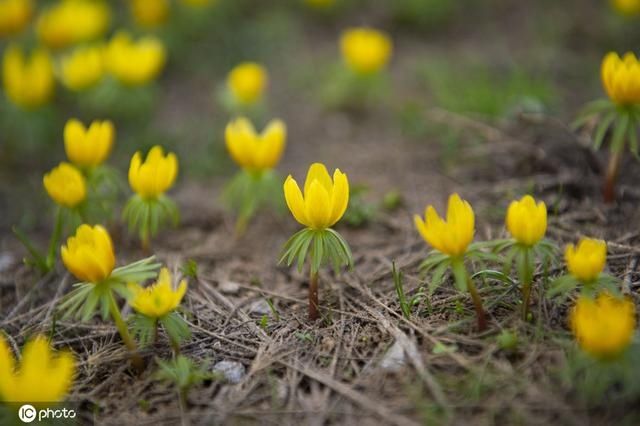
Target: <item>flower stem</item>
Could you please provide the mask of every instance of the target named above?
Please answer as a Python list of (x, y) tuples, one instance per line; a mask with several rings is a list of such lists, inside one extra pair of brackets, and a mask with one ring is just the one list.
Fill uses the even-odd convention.
[(611, 151), (605, 177), (605, 181), (603, 191), (603, 198), (605, 203), (613, 203), (616, 197), (615, 190), (622, 153), (621, 150)]
[(523, 249), (522, 255), (523, 257), (523, 276), (521, 277), (522, 285), (522, 317), (523, 321), (527, 321), (529, 309), (530, 302), (530, 298), (533, 276), (530, 266), (529, 258), (530, 254), (530, 249), (527, 247)]
[(113, 294), (109, 289), (109, 308), (112, 318), (125, 345), (131, 353), (131, 360), (134, 367), (138, 370), (143, 370), (143, 360), (137, 353), (137, 348), (136, 344), (130, 335), (127, 326), (122, 317), (119, 309), (114, 298)]
[(51, 270), (53, 267), (55, 262), (57, 247), (58, 246), (63, 225), (63, 219), (62, 208), (58, 206), (56, 210), (55, 221), (54, 229), (50, 241), (46, 259), (46, 264), (47, 270)]
[(248, 217), (244, 215), (240, 215), (237, 220), (235, 226), (235, 237), (236, 239), (240, 239), (245, 233), (248, 225)]
[(311, 272), (310, 276), (308, 297), (309, 303), (309, 321), (313, 321), (317, 320), (319, 316), (318, 309), (319, 304), (318, 295), (318, 271), (314, 272)]
[(468, 290), (473, 302), (476, 311), (478, 331), (484, 331), (487, 326), (486, 315), (483, 306), (482, 301), (478, 293), (474, 283), (470, 276), (469, 276), (467, 272), (467, 286)]

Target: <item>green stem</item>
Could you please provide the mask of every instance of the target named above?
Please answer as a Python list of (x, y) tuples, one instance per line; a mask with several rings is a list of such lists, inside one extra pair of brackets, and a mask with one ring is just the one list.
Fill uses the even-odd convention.
[(237, 220), (235, 226), (235, 237), (236, 239), (240, 239), (245, 233), (248, 226), (249, 219), (248, 217), (244, 215), (240, 215)]
[(138, 370), (142, 370), (144, 365), (141, 357), (137, 353), (137, 347), (135, 342), (130, 335), (127, 326), (122, 317), (111, 290), (109, 290), (109, 310), (118, 331), (125, 345), (131, 353), (131, 358), (133, 366)]
[(317, 320), (319, 316), (318, 309), (319, 304), (318, 293), (318, 272), (310, 272), (309, 291), (308, 295), (309, 307), (309, 321), (313, 321)]
[(56, 209), (55, 222), (54, 229), (50, 241), (46, 259), (46, 265), (48, 270), (51, 270), (53, 268), (55, 261), (57, 249), (62, 231), (63, 225), (64, 220), (63, 219), (62, 209), (59, 205)]
[(467, 286), (468, 290), (473, 302), (476, 311), (478, 331), (484, 331), (487, 326), (486, 315), (483, 306), (482, 301), (478, 293), (473, 281), (467, 273)]
[(522, 250), (523, 261), (523, 276), (521, 277), (522, 285), (522, 317), (523, 321), (527, 321), (529, 309), (530, 302), (531, 286), (532, 286), (533, 274), (530, 267), (529, 256), (530, 258), (530, 248), (525, 246)]

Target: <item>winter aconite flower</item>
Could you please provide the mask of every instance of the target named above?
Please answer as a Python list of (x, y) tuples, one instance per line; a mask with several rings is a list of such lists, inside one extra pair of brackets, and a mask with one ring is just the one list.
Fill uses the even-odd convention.
[(33, 0), (0, 0), (0, 37), (3, 36), (16, 34), (22, 31), (28, 24), (32, 16), (34, 7), (33, 6)]
[(640, 103), (640, 63), (635, 55), (631, 52), (627, 52), (622, 58), (615, 52), (609, 52), (602, 61), (601, 72), (602, 82), (607, 94), (612, 101), (619, 105), (634, 105)]
[(529, 195), (526, 195), (519, 200), (511, 202), (508, 209), (506, 219), (506, 226), (513, 238), (522, 245), (530, 247), (534, 245), (544, 237), (547, 226), (547, 211), (545, 203), (541, 201), (536, 203), (535, 199)]
[(167, 19), (170, 9), (170, 5), (168, 0), (129, 0), (131, 12), (137, 24), (143, 27), (147, 27), (151, 28), (156, 27), (164, 23)]
[(461, 199), (458, 194), (454, 194), (449, 197), (446, 220), (440, 217), (433, 206), (429, 205), (425, 211), (425, 217), (424, 221), (419, 215), (414, 215), (414, 221), (417, 228), (422, 237), (434, 248), (443, 253), (454, 257), (461, 256), (466, 252), (469, 245), (473, 240), (475, 229), (475, 218), (473, 210), (467, 201)]
[(607, 293), (602, 293), (596, 298), (580, 297), (570, 314), (570, 325), (577, 342), (583, 350), (593, 356), (600, 359), (608, 359), (615, 358), (628, 347), (633, 337), (635, 326), (635, 307), (632, 301), (626, 298), (615, 298)]
[(386, 66), (392, 53), (392, 43), (389, 37), (385, 34), (375, 29), (361, 27), (347, 30), (343, 33), (340, 41), (340, 45), (343, 58), (348, 67), (358, 74), (369, 74), (377, 72)]
[(73, 383), (75, 371), (75, 362), (71, 353), (64, 351), (56, 353), (52, 350), (48, 341), (44, 336), (38, 336), (28, 341), (24, 346), (19, 361), (15, 358), (4, 337), (0, 333), (0, 400), (7, 402), (23, 402), (38, 405), (45, 403), (55, 403), (63, 400), (69, 391)]
[(40, 48), (33, 50), (30, 55), (26, 56), (21, 48), (15, 45), (11, 45), (5, 51), (3, 59), (3, 82), (4, 90), (8, 98), (17, 105), (23, 108), (30, 109), (39, 107), (49, 102), (53, 95), (55, 86), (52, 60), (48, 52)]
[(43, 183), (46, 190), (50, 197), (59, 205), (69, 208), (75, 208), (86, 199), (87, 192), (85, 179), (81, 172), (72, 165), (66, 162), (62, 162), (43, 177)]
[(584, 238), (579, 241), (577, 246), (570, 244), (566, 247), (565, 258), (569, 272), (577, 279), (584, 283), (589, 283), (597, 280), (600, 275), (603, 271), (606, 263), (607, 247), (606, 242), (602, 240)]
[(100, 283), (110, 276), (115, 266), (115, 256), (112, 241), (109, 234), (105, 228), (99, 225), (93, 226), (83, 224), (77, 230), (75, 235), (68, 238), (67, 244), (62, 246), (61, 253), (62, 259), (65, 266), (75, 277), (84, 282), (93, 283)]
[(334, 170), (333, 180), (324, 165), (320, 163), (314, 163), (309, 167), (304, 187), (304, 196), (295, 180), (290, 174), (286, 180), (284, 186), (285, 199), (290, 210), (296, 220), (311, 229), (320, 230), (329, 228), (340, 220), (346, 210), (349, 199), (349, 184), (347, 176), (338, 169)]
[(625, 16), (634, 16), (640, 14), (640, 0), (611, 0), (612, 5), (616, 11)]
[(160, 272), (157, 282), (149, 287), (143, 288), (138, 285), (129, 286), (133, 294), (130, 301), (131, 307), (139, 313), (151, 318), (161, 318), (174, 311), (180, 304), (187, 289), (187, 284), (186, 280), (182, 280), (176, 289), (172, 289), (171, 276), (167, 268), (163, 268)]
[(258, 102), (262, 99), (264, 91), (268, 83), (268, 75), (266, 69), (260, 64), (253, 62), (245, 62), (234, 67), (228, 75), (227, 80), (227, 86), (234, 100), (241, 105), (252, 105)]
[(74, 44), (93, 40), (98, 38), (106, 32), (110, 24), (111, 12), (107, 3), (99, 0), (61, 0), (45, 10), (38, 19), (36, 28), (39, 39), (47, 46), (54, 49), (64, 48)]
[(271, 169), (276, 166), (281, 156), (285, 146), (286, 138), (286, 126), (281, 120), (274, 120), (270, 121), (261, 133), (257, 133), (251, 122), (246, 118), (242, 117), (230, 122), (227, 126), (225, 132), (226, 145), (229, 152), (234, 161), (241, 167), (248, 170), (258, 171)]
[(140, 196), (147, 199), (156, 198), (164, 193), (171, 188), (175, 181), (178, 171), (178, 161), (176, 156), (173, 152), (165, 155), (161, 146), (154, 146), (149, 152), (144, 162), (141, 152), (136, 152), (131, 161), (128, 175), (131, 188)]
[(70, 119), (66, 124), (64, 130), (64, 142), (66, 154), (70, 161), (79, 167), (89, 168), (97, 166), (103, 163), (109, 155), (112, 148), (115, 135), (115, 128), (112, 122), (108, 120), (102, 121), (93, 121), (87, 129), (83, 123), (76, 119)]
[(160, 73), (165, 65), (166, 57), (166, 51), (164, 46), (160, 40), (151, 36), (141, 37), (135, 42), (129, 33), (122, 31), (114, 35), (107, 45), (105, 53), (105, 65), (109, 72), (117, 79), (124, 84), (132, 86), (144, 85), (155, 79)]
[(70, 53), (62, 57), (60, 64), (60, 70), (62, 83), (69, 89), (73, 91), (82, 91), (91, 88), (101, 81), (104, 75), (103, 50), (102, 46), (84, 46), (76, 48)]

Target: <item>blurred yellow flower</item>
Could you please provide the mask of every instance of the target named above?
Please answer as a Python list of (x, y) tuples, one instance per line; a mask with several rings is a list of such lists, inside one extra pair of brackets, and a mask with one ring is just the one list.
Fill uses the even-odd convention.
[(95, 283), (99, 283), (109, 277), (115, 266), (115, 255), (111, 238), (107, 230), (100, 225), (92, 226), (83, 223), (76, 231), (75, 236), (68, 237), (67, 244), (61, 247), (61, 255), (64, 265), (75, 277), (84, 282)]
[(81, 172), (72, 165), (66, 162), (62, 162), (43, 177), (43, 184), (49, 196), (59, 205), (69, 208), (73, 208), (77, 206), (86, 199), (87, 192), (85, 179)]
[(83, 46), (75, 48), (70, 54), (63, 56), (60, 63), (61, 79), (63, 84), (69, 89), (73, 91), (81, 91), (87, 89), (96, 85), (104, 77), (103, 52), (102, 47), (96, 46)]
[(11, 35), (21, 32), (28, 24), (33, 14), (33, 0), (0, 0), (0, 36)]
[(21, 48), (15, 45), (11, 45), (6, 49), (3, 59), (3, 85), (6, 94), (11, 101), (24, 108), (36, 108), (50, 101), (54, 93), (55, 85), (52, 60), (49, 54), (46, 50), (37, 47), (27, 58)]
[(67, 121), (64, 130), (64, 141), (66, 154), (71, 162), (80, 167), (94, 167), (99, 165), (104, 162), (109, 155), (111, 151), (115, 135), (115, 128), (112, 122), (108, 120), (102, 121), (93, 121), (87, 129), (78, 119), (71, 119)]
[(611, 0), (612, 5), (616, 11), (623, 15), (628, 16), (632, 16), (640, 14), (640, 0)]
[(338, 169), (334, 170), (333, 181), (324, 164), (314, 163), (309, 167), (304, 187), (304, 197), (295, 179), (289, 174), (284, 184), (284, 191), (286, 202), (295, 219), (303, 225), (315, 230), (322, 230), (330, 227), (340, 220), (347, 208), (349, 199), (349, 184), (347, 176)]
[(128, 85), (143, 85), (151, 81), (157, 77), (164, 67), (166, 59), (166, 54), (165, 47), (159, 39), (150, 36), (146, 36), (134, 41), (129, 33), (121, 31), (114, 36), (107, 45), (105, 53), (105, 64), (109, 72), (121, 82)]
[(27, 402), (37, 406), (41, 403), (53, 403), (62, 401), (69, 391), (73, 383), (75, 371), (75, 361), (70, 352), (62, 351), (56, 354), (44, 336), (38, 336), (28, 341), (23, 347), (21, 360), (16, 360), (10, 348), (2, 334), (0, 334), (0, 400), (7, 402)]
[(169, 15), (170, 5), (168, 0), (130, 0), (130, 10), (137, 24), (144, 27), (156, 27), (164, 23)]
[(512, 201), (508, 209), (506, 217), (506, 226), (513, 238), (523, 245), (530, 247), (534, 245), (544, 237), (547, 226), (547, 211), (545, 203), (541, 201), (537, 203), (534, 198), (529, 195), (526, 195), (518, 201)]
[(601, 77), (604, 88), (609, 98), (618, 105), (632, 105), (640, 103), (640, 64), (635, 56), (632, 52), (628, 52), (621, 58), (616, 52), (610, 52), (604, 57), (601, 68)]
[(607, 246), (605, 241), (601, 240), (587, 238), (583, 238), (578, 243), (577, 248), (572, 244), (567, 245), (565, 252), (565, 259), (570, 274), (579, 280), (584, 283), (588, 283), (592, 282), (598, 278), (605, 267), (607, 251)]
[(304, 0), (304, 3), (311, 7), (319, 9), (325, 9), (329, 8), (335, 4), (337, 0)]
[(285, 146), (286, 140), (286, 125), (280, 120), (271, 120), (261, 134), (257, 134), (255, 129), (250, 121), (246, 118), (242, 117), (230, 122), (227, 126), (225, 132), (226, 145), (229, 152), (234, 161), (242, 168), (253, 171), (260, 171), (274, 168), (277, 164), (281, 156)]
[(360, 27), (346, 30), (341, 36), (340, 45), (343, 58), (349, 68), (355, 72), (361, 74), (369, 74), (377, 72), (386, 66), (392, 53), (392, 43), (389, 37), (382, 32), (370, 28)]
[(415, 225), (421, 235), (427, 243), (437, 250), (452, 257), (457, 257), (463, 255), (474, 238), (475, 226), (475, 218), (473, 210), (468, 202), (461, 199), (459, 195), (454, 193), (449, 197), (447, 210), (446, 221), (439, 216), (434, 207), (430, 205), (426, 208), (424, 221), (418, 214), (414, 216)]
[(588, 298), (583, 296), (579, 298), (570, 315), (570, 325), (574, 335), (580, 346), (584, 351), (597, 358), (604, 359), (614, 358), (628, 347), (633, 337), (635, 326), (635, 307), (632, 301), (626, 298), (617, 299), (606, 293), (601, 293), (596, 299)]
[(99, 0), (61, 0), (43, 11), (38, 20), (36, 30), (40, 41), (50, 48), (57, 49), (67, 47), (74, 44), (94, 40), (103, 35), (108, 29), (111, 17), (111, 12), (107, 3)]
[(130, 303), (133, 309), (139, 313), (151, 318), (161, 318), (172, 312), (179, 306), (184, 295), (187, 289), (187, 284), (186, 280), (182, 280), (175, 291), (172, 287), (171, 276), (167, 268), (163, 268), (160, 272), (157, 282), (149, 287), (143, 288), (137, 284), (133, 284), (129, 286), (132, 296)]
[(154, 146), (149, 152), (144, 163), (142, 160), (142, 153), (136, 152), (131, 161), (128, 175), (131, 188), (144, 199), (152, 199), (161, 195), (169, 189), (173, 184), (177, 176), (178, 170), (178, 161), (175, 153), (168, 153), (165, 157), (162, 147), (158, 146)]
[(228, 75), (227, 82), (228, 87), (232, 95), (237, 102), (244, 105), (251, 105), (261, 100), (264, 91), (268, 83), (268, 75), (266, 69), (261, 65), (254, 62), (245, 62), (234, 67)]

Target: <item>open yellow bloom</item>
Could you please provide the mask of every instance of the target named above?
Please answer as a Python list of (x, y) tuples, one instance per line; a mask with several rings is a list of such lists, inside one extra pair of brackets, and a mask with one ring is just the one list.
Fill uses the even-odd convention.
[(602, 240), (583, 238), (578, 243), (577, 248), (572, 244), (567, 245), (565, 252), (565, 259), (570, 274), (584, 283), (588, 283), (597, 279), (604, 269), (606, 261), (607, 247), (606, 242)]
[(62, 351), (57, 354), (52, 350), (45, 336), (37, 336), (26, 343), (22, 351), (22, 356), (19, 363), (14, 357), (4, 337), (0, 333), (0, 400), (7, 402), (26, 402), (36, 405), (40, 403), (53, 403), (62, 401), (72, 386), (75, 372), (75, 361), (70, 352)]
[(75, 236), (68, 237), (67, 244), (61, 247), (61, 255), (64, 265), (75, 277), (84, 282), (99, 283), (109, 277), (115, 266), (115, 255), (111, 238), (107, 230), (100, 225), (92, 226), (83, 223), (76, 231)]
[(581, 348), (586, 352), (598, 358), (607, 359), (617, 356), (628, 347), (633, 337), (635, 326), (635, 307), (632, 301), (626, 298), (622, 299), (617, 299), (606, 293), (602, 293), (595, 299), (580, 297), (570, 313), (570, 326)]
[(108, 120), (102, 121), (93, 121), (87, 129), (78, 119), (71, 119), (67, 121), (64, 130), (64, 141), (66, 154), (70, 161), (80, 167), (94, 167), (99, 165), (104, 162), (111, 152), (115, 134), (115, 128), (112, 122)]
[(144, 27), (155, 27), (164, 23), (168, 17), (170, 5), (168, 0), (130, 0), (130, 6), (131, 12), (137, 24)]
[(32, 0), (0, 0), (0, 36), (16, 34), (22, 31), (28, 24), (33, 13), (33, 4)]
[(601, 76), (604, 88), (609, 98), (618, 105), (632, 105), (640, 103), (640, 64), (635, 55), (631, 52), (627, 52), (622, 58), (615, 52), (610, 52), (604, 57), (601, 68)]
[(268, 75), (266, 69), (261, 65), (254, 62), (245, 62), (234, 67), (228, 75), (227, 80), (227, 84), (230, 91), (234, 98), (240, 103), (246, 105), (250, 105), (256, 103), (261, 99), (268, 82)]
[(110, 9), (107, 3), (97, 0), (62, 0), (44, 11), (39, 18), (36, 28), (39, 39), (47, 46), (54, 49), (64, 48), (77, 43), (94, 40), (104, 34), (109, 27), (111, 15)]
[(59, 205), (69, 208), (73, 208), (77, 206), (86, 199), (87, 192), (85, 179), (81, 172), (72, 165), (66, 162), (62, 162), (43, 177), (43, 184), (49, 196)]
[(517, 201), (512, 201), (508, 209), (506, 217), (506, 226), (512, 237), (525, 246), (531, 247), (544, 237), (547, 226), (547, 211), (545, 203), (541, 201), (537, 203), (534, 198), (529, 195), (526, 195)]
[(142, 153), (136, 152), (131, 160), (128, 177), (131, 188), (142, 197), (146, 199), (155, 198), (167, 191), (174, 184), (178, 171), (178, 162), (175, 153), (168, 153), (165, 157), (162, 147), (158, 146), (154, 146), (149, 152), (144, 163), (142, 160)]
[(423, 238), (429, 244), (435, 249), (445, 254), (455, 257), (463, 255), (474, 238), (475, 226), (475, 218), (473, 210), (468, 202), (461, 199), (458, 194), (452, 194), (449, 198), (446, 219), (446, 221), (439, 216), (434, 207), (430, 205), (426, 207), (424, 220), (418, 215), (414, 215), (414, 222), (416, 227)]
[(340, 45), (343, 58), (349, 68), (358, 73), (363, 74), (375, 73), (387, 65), (392, 51), (392, 43), (389, 37), (385, 34), (375, 29), (361, 27), (346, 30), (341, 36)]
[(55, 85), (52, 59), (46, 50), (40, 48), (33, 50), (27, 58), (21, 48), (13, 44), (6, 49), (3, 59), (3, 85), (6, 94), (12, 102), (24, 108), (36, 108), (49, 102), (54, 92)]
[(640, 14), (640, 0), (610, 0), (615, 10), (621, 14), (627, 16), (632, 16)]
[(104, 74), (103, 55), (103, 51), (102, 47), (96, 46), (83, 46), (75, 49), (70, 53), (62, 57), (60, 64), (60, 71), (62, 83), (69, 89), (73, 91), (82, 91), (94, 86), (103, 78)]
[(164, 46), (160, 40), (154, 37), (147, 36), (134, 41), (129, 33), (125, 32), (118, 32), (110, 41), (106, 47), (105, 56), (105, 65), (110, 73), (121, 82), (128, 85), (143, 85), (151, 81), (157, 77), (164, 67), (166, 59), (166, 51)]
[(304, 197), (295, 179), (289, 174), (284, 184), (284, 191), (286, 202), (295, 219), (300, 223), (312, 229), (319, 230), (327, 229), (340, 220), (347, 208), (349, 199), (349, 182), (346, 174), (337, 169), (333, 173), (333, 181), (324, 164), (314, 163), (309, 167), (304, 187)]
[(225, 134), (226, 144), (229, 152), (234, 161), (241, 167), (253, 171), (258, 171), (271, 169), (275, 167), (279, 160), (285, 147), (286, 135), (286, 126), (281, 120), (271, 120), (261, 134), (257, 134), (255, 129), (250, 121), (246, 118), (242, 117), (230, 122), (225, 129)]
[(182, 280), (175, 291), (172, 287), (171, 280), (171, 276), (167, 268), (163, 268), (160, 272), (157, 282), (151, 286), (144, 288), (136, 284), (130, 285), (129, 287), (133, 294), (130, 303), (133, 309), (139, 313), (151, 318), (161, 318), (172, 312), (179, 306), (184, 295), (187, 289), (187, 284), (186, 280)]

